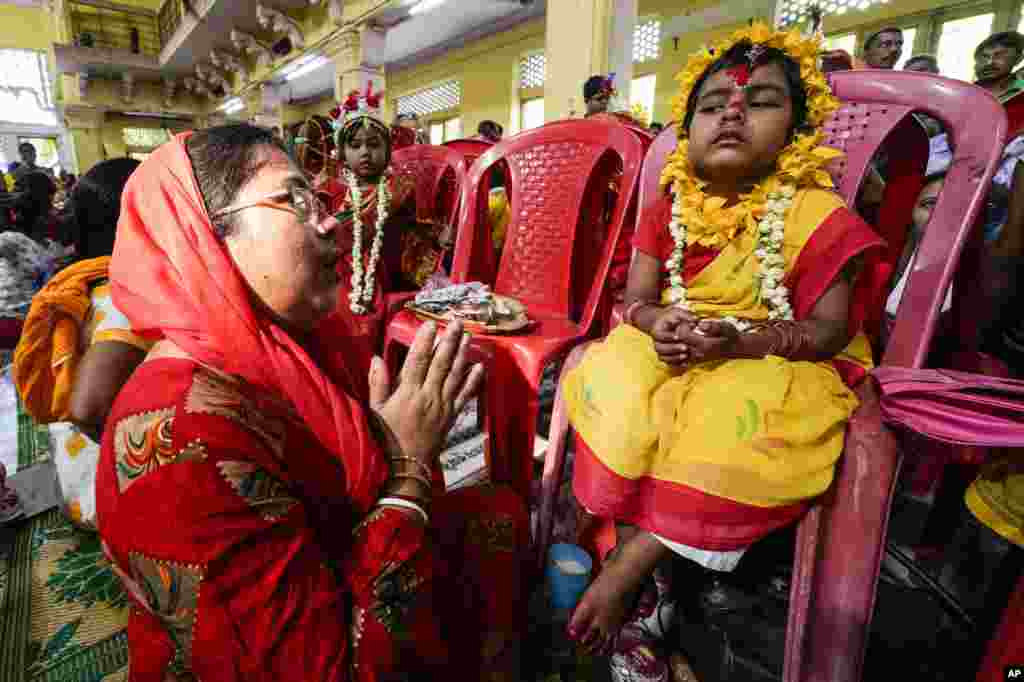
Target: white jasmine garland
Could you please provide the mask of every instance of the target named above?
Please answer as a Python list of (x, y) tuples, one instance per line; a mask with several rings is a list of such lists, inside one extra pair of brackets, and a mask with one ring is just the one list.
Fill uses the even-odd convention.
[(364, 315), (373, 299), (376, 288), (375, 273), (382, 246), (384, 227), (389, 215), (390, 194), (387, 175), (382, 175), (377, 186), (378, 205), (374, 239), (371, 246), (368, 263), (364, 274), (362, 242), (363, 235), (362, 208), (362, 193), (355, 175), (347, 168), (344, 172), (346, 182), (349, 186), (352, 204), (353, 219), (352, 274), (351, 280), (352, 290), (349, 295), (351, 312), (358, 315)]
[[(789, 291), (782, 283), (785, 277), (785, 262), (782, 251), (786, 215), (793, 203), (796, 188), (786, 184), (777, 192), (769, 192), (765, 216), (758, 222), (756, 256), (760, 267), (756, 276), (760, 299), (769, 309), (769, 320), (794, 320), (793, 311), (789, 298)], [(669, 229), (674, 241), (673, 251), (667, 262), (672, 304), (687, 311), (691, 311), (683, 278), (687, 234), (686, 226), (682, 220), (682, 198), (678, 193), (674, 198)], [(730, 316), (721, 318), (743, 333), (754, 327), (750, 322)]]

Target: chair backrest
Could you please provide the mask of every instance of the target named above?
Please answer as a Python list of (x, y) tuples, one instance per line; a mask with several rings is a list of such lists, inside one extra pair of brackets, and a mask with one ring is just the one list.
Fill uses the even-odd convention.
[(678, 124), (672, 123), (665, 128), (654, 140), (645, 157), (639, 183), (639, 202), (638, 227), (648, 211), (652, 210), (663, 194), (660, 184), (660, 178), (668, 157), (676, 148), (678, 144)]
[(465, 181), (468, 166), (464, 157), (456, 150), (440, 146), (422, 145), (415, 145), (397, 150), (392, 154), (391, 164), (392, 172), (397, 176), (409, 178), (414, 184), (417, 206), (429, 206), (432, 218), (450, 225), (457, 216), (459, 208), (459, 198)]
[(462, 154), (466, 160), (468, 167), (471, 167), (479, 157), (493, 146), (493, 143), (482, 140), (470, 139), (460, 139), (447, 142), (442, 145), (454, 150)]
[(834, 171), (841, 192), (849, 199), (866, 175), (870, 160), (892, 129), (913, 112), (921, 112), (938, 120), (949, 134), (954, 151), (951, 166), (919, 249), (884, 357), (884, 365), (923, 367), (941, 307), (963, 250), (983, 206), (1005, 142), (1007, 119), (1004, 109), (995, 98), (982, 89), (961, 81), (910, 72), (873, 70), (831, 73), (832, 90), (844, 105), (829, 123), (831, 143), (847, 152), (845, 164)]
[(635, 191), (642, 159), (642, 147), (636, 135), (621, 125), (598, 121), (575, 121), (561, 125), (546, 126), (521, 133), (494, 146), (474, 163), (461, 199), (460, 228), (453, 267), (453, 280), (466, 281), (479, 269), (480, 251), (491, 244), (484, 210), (489, 187), (485, 179), (490, 168), (501, 161), (507, 163), (511, 218), (494, 287), (496, 292), (514, 297), (533, 308), (564, 316), (570, 315), (574, 247), (585, 191), (595, 180), (595, 172), (618, 164), (601, 163), (611, 153), (621, 160), (620, 192), (604, 240), (604, 249), (579, 320), (583, 327), (588, 327), (601, 297), (611, 255)]

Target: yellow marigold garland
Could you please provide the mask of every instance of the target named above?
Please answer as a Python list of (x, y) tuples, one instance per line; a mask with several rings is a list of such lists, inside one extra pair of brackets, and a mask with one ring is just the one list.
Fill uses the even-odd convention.
[(682, 220), (686, 225), (687, 245), (699, 244), (713, 248), (721, 248), (744, 229), (757, 229), (757, 221), (764, 216), (770, 193), (778, 192), (783, 186), (833, 188), (833, 183), (825, 166), (843, 153), (823, 144), (822, 124), (840, 106), (817, 64), (821, 49), (820, 36), (806, 38), (797, 31), (774, 31), (762, 23), (756, 23), (692, 55), (686, 66), (675, 78), (680, 84), (680, 91), (673, 101), (674, 120), (681, 122), (685, 119), (687, 101), (691, 91), (704, 71), (735, 44), (743, 40), (783, 50), (800, 65), (801, 76), (807, 92), (808, 123), (814, 130), (809, 133), (798, 133), (777, 159), (777, 172), (761, 181), (749, 194), (744, 194), (736, 205), (725, 207), (725, 199), (705, 195), (706, 183), (695, 176), (687, 154), (689, 140), (681, 138), (675, 151), (669, 156), (661, 177), (661, 186), (671, 186), (674, 196), (681, 198)]

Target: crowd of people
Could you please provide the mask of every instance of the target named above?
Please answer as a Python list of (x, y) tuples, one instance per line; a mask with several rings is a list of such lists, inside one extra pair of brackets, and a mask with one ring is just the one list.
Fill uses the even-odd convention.
[[(11, 221), (0, 235), (1, 316), (19, 321), (14, 377), (27, 410), (54, 433), (65, 507), (76, 524), (99, 529), (106, 553), (133, 602), (130, 630), (132, 679), (387, 679), (409, 671), (471, 679), (518, 679), (528, 578), (529, 515), (523, 500), (500, 484), (436, 494), (434, 463), (455, 417), (482, 385), (483, 369), (470, 363), (463, 326), (423, 324), (394, 384), (378, 357), (391, 294), (414, 292), (439, 270), (455, 244), (455, 227), (438, 220), (389, 169), (394, 149), (427, 142), (415, 114), (384, 122), (372, 101), (356, 92), (333, 123), (338, 164), (308, 175), (277, 134), (249, 124), (231, 124), (179, 135), (141, 163), (112, 159), (60, 184), (68, 199), (60, 213), (52, 208), (58, 185), (26, 146), (7, 201)], [(686, 662), (659, 653), (674, 612), (673, 566), (682, 560), (719, 572), (733, 571), (752, 543), (797, 519), (830, 484), (856, 396), (883, 339), (863, 313), (875, 305), (894, 317), (955, 145), (938, 122), (919, 117), (932, 140), (928, 175), (915, 205), (906, 248), (890, 279), (878, 279), (883, 240), (833, 192), (826, 165), (839, 154), (823, 146), (825, 122), (838, 107), (826, 74), (841, 68), (894, 69), (905, 47), (898, 28), (868, 36), (861, 63), (836, 52), (821, 54), (816, 40), (755, 25), (691, 57), (678, 98), (678, 146), (663, 172), (664, 196), (632, 237), (633, 258), (624, 277), (625, 323), (588, 351), (563, 384), (572, 425), (583, 438), (576, 456), (578, 501), (617, 541), (568, 624), (568, 634), (586, 650), (609, 653), (614, 679), (683, 680)], [(1007, 105), (1012, 129), (985, 216), (985, 242), (1003, 272), (1017, 272), (1024, 247), (1024, 143), (1014, 127), (1024, 35), (1000, 32), (975, 51), (977, 83)], [(1002, 541), (1021, 545), (1021, 493), (994, 466), (975, 483), (970, 511)], [(1013, 276), (995, 292), (985, 346), (1020, 374), (1024, 338)], [(664, 128), (609, 109), (615, 93), (611, 77), (595, 75), (582, 86), (587, 118), (604, 116), (658, 135)], [(43, 245), (72, 246), (75, 263), (54, 274)], [(500, 123), (483, 121), (475, 139), (496, 144), (505, 134)], [(936, 75), (935, 57), (916, 54), (903, 68)], [(886, 183), (885, 158), (877, 160), (873, 183)]]

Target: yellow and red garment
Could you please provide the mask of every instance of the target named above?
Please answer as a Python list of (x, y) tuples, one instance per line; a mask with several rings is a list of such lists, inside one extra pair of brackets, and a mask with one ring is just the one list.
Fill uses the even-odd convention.
[[(855, 338), (838, 358), (825, 362), (793, 362), (777, 357), (708, 362), (677, 371), (658, 361), (651, 338), (627, 324), (616, 328), (605, 341), (593, 347), (563, 384), (570, 420), (584, 445), (576, 457), (574, 491), (581, 504), (595, 515), (633, 524), (674, 542), (715, 551), (739, 549), (800, 516), (808, 500), (827, 490), (843, 445), (845, 424), (858, 403), (850, 387), (872, 367), (871, 347), (862, 327), (868, 310), (881, 304), (883, 280), (873, 262), (882, 254), (882, 240), (833, 193), (822, 190), (800, 190), (787, 217), (783, 253), (796, 319), (805, 319), (851, 259), (860, 257), (867, 263), (854, 291), (849, 323)], [(758, 270), (756, 234), (746, 229), (717, 251), (706, 248), (688, 258), (684, 275), (692, 308), (700, 316), (735, 316), (756, 320), (768, 319), (768, 309), (759, 301), (753, 284)], [(640, 227), (633, 246), (665, 261), (671, 238), (667, 231), (672, 199), (665, 197), (660, 211)]]

